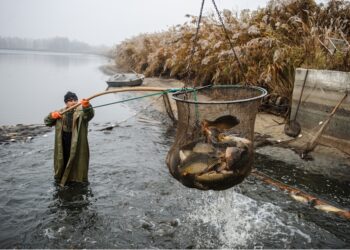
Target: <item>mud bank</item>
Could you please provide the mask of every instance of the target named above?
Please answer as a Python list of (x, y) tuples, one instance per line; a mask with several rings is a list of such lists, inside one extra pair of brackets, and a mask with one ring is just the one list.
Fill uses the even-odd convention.
[(30, 125), (18, 124), (13, 126), (9, 125), (4, 126), (0, 126), (0, 144), (8, 144), (14, 142), (27, 142), (31, 141), (34, 137), (41, 135), (43, 135), (53, 130), (53, 129), (42, 124), (36, 125), (32, 124)]

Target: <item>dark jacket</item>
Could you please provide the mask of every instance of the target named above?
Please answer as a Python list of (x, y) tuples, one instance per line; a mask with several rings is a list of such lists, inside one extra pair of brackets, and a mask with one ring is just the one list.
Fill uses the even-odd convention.
[[(55, 136), (54, 159), (54, 170), (55, 178), (59, 181), (61, 186), (64, 186), (67, 181), (82, 182), (88, 182), (89, 154), (89, 148), (87, 135), (88, 133), (88, 123), (94, 116), (94, 111), (92, 107), (84, 108), (80, 106), (74, 111), (73, 120), (71, 144), (70, 155), (67, 165), (64, 167), (62, 134), (63, 126), (63, 119), (65, 119), (65, 113), (62, 119), (52, 119), (50, 114), (45, 118), (44, 123), (48, 126), (55, 126)], [(64, 111), (63, 108), (60, 112)]]

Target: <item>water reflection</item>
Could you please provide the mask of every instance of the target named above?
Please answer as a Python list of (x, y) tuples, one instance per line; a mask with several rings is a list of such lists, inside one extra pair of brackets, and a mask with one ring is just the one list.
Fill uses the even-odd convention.
[(99, 59), (99, 56), (84, 54), (79, 54), (48, 52), (27, 51), (5, 50), (0, 50), (0, 64), (2, 63), (17, 65), (23, 63), (33, 63), (33, 60), (36, 65), (42, 65), (46, 67), (63, 68), (68, 68), (71, 66), (82, 66), (87, 65)]
[[(107, 63), (107, 58), (91, 55), (38, 52), (6, 51), (0, 49), (0, 106), (12, 108), (0, 109), (0, 125), (6, 125), (22, 123), (25, 124), (42, 124), (44, 117), (50, 112), (58, 109), (64, 106), (63, 97), (65, 93), (69, 90), (77, 93), (79, 98), (85, 98), (95, 93), (103, 91), (107, 86), (105, 82), (107, 76), (99, 70), (99, 67)], [(116, 109), (116, 106), (104, 107), (102, 111), (97, 112), (94, 121), (109, 121), (116, 117), (123, 116), (121, 110), (125, 110), (125, 108)], [(110, 95), (93, 101), (93, 105), (108, 103), (116, 100), (115, 96)], [(25, 108), (22, 106), (25, 102)]]

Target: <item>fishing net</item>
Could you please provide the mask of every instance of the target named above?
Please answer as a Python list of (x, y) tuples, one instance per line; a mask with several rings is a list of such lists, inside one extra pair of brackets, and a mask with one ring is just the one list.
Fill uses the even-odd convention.
[(254, 131), (254, 124), (260, 101), (267, 93), (263, 88), (250, 86), (226, 85), (219, 85), (192, 91), (181, 91), (173, 94), (173, 98), (176, 102), (178, 113), (178, 120), (176, 137), (174, 143), (168, 153), (166, 161), (169, 169), (172, 175), (183, 184), (188, 187), (206, 190), (210, 189), (217, 190), (227, 189), (242, 182), (246, 176), (248, 176), (252, 168), (254, 148), (253, 149)]

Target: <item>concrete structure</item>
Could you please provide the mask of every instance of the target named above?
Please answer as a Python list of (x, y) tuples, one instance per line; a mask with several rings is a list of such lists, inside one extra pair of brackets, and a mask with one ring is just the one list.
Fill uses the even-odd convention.
[[(303, 135), (315, 135), (321, 126), (322, 122), (326, 121), (333, 109), (345, 95), (347, 90), (349, 94), (338, 109), (320, 138), (317, 143), (335, 147), (350, 155), (350, 72), (345, 72), (325, 70), (319, 70), (309, 69), (303, 92), (299, 109), (296, 120), (300, 123)], [(291, 120), (294, 118), (307, 70), (297, 67), (296, 71), (292, 102)]]

